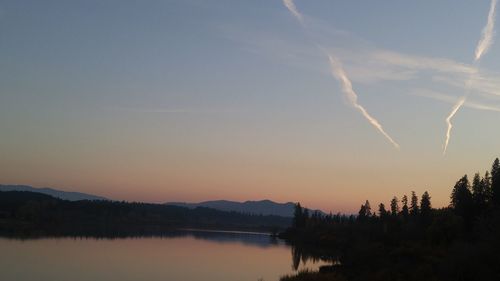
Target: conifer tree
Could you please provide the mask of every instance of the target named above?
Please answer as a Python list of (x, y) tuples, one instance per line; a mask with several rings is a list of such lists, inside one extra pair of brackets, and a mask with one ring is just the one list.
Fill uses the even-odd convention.
[(489, 171), (486, 171), (484, 176), (481, 181), (482, 181), (482, 184), (484, 187), (486, 195), (486, 200), (488, 204), (488, 205), (492, 203), (492, 198), (491, 181), (491, 177)]
[(472, 209), (473, 203), (472, 194), (470, 190), (470, 186), (467, 175), (464, 175), (455, 185), (452, 191), (451, 198), (451, 205), (454, 209), (456, 214), (463, 217), (464, 219), (468, 220), (472, 218)]
[(432, 199), (427, 191), (425, 191), (421, 198), (420, 209), (420, 214), (423, 222), (426, 224), (429, 222), (431, 216), (431, 212), (432, 208), (430, 199)]
[(372, 215), (371, 208), (370, 204), (368, 200), (366, 200), (365, 205), (366, 214), (367, 216), (371, 216)]
[(387, 215), (387, 210), (385, 209), (385, 205), (382, 203), (380, 203), (379, 206), (379, 214), (380, 218), (385, 218)]
[(499, 207), (500, 205), (500, 162), (498, 158), (496, 158), (492, 166), (491, 173), (491, 184), (492, 198), (492, 202), (495, 207)]
[(402, 197), (402, 201), (403, 205), (401, 213), (402, 215), (405, 219), (408, 218), (409, 214), (408, 202), (408, 198), (407, 195), (405, 195)]
[(410, 214), (414, 216), (418, 214), (419, 213), (418, 198), (416, 195), (415, 191), (412, 191), (411, 201), (410, 210)]
[(361, 220), (365, 219), (367, 216), (366, 209), (364, 204), (362, 204), (358, 213), (358, 219)]
[(292, 223), (295, 228), (300, 228), (304, 226), (304, 218), (303, 209), (300, 204), (299, 202), (295, 205), (293, 222)]
[(474, 176), (472, 183), (472, 194), (475, 214), (479, 214), (483, 213), (487, 205), (487, 190), (486, 188), (484, 179), (481, 179), (481, 178), (478, 172)]
[(391, 201), (390, 207), (391, 209), (391, 214), (396, 217), (399, 212), (398, 198), (395, 195)]

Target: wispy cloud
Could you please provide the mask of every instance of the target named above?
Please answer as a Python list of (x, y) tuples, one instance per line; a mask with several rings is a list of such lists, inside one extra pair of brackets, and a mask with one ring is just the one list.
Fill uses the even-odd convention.
[(474, 94), (483, 96), (487, 98), (494, 99), (500, 98), (500, 75), (495, 74), (491, 75), (487, 74), (478, 74), (468, 79), (458, 76), (448, 76), (436, 75), (432, 77), (432, 80), (438, 82), (446, 84), (462, 90), (467, 90)]
[[(429, 98), (435, 100), (445, 102), (451, 104), (455, 104), (457, 101), (457, 97), (439, 92), (426, 89), (415, 89), (411, 91), (412, 95)], [(469, 99), (468, 98), (462, 106), (466, 107), (479, 110), (489, 111), (500, 112), (500, 105), (496, 106), (477, 102), (474, 102)]]
[(131, 107), (113, 106), (109, 109), (120, 111), (139, 113), (154, 113), (177, 114), (205, 114), (226, 113), (230, 113), (239, 112), (239, 110), (223, 109), (208, 109), (186, 108), (151, 108)]
[[(284, 5), (300, 23), (311, 43), (309, 47), (301, 41), (299, 45), (289, 39), (278, 41), (272, 40), (257, 47), (277, 58), (281, 58), (287, 63), (312, 71), (325, 73), (324, 66), (317, 54), (318, 45), (325, 53), (331, 54), (338, 62), (342, 62), (341, 68), (345, 76), (337, 74), (336, 78), (343, 83), (343, 92), (347, 93), (350, 85), (352, 92), (352, 83), (377, 83), (387, 81), (408, 81), (413, 80), (425, 83), (429, 85), (436, 84), (441, 89), (448, 87), (447, 91), (455, 93), (458, 88), (466, 93), (461, 99), (453, 95), (449, 95), (438, 97), (434, 95), (433, 99), (445, 101), (454, 105), (450, 113), (445, 120), (447, 126), (445, 142), (445, 148), (450, 141), (451, 132), (453, 127), (452, 119), (462, 106), (473, 108), (478, 110), (499, 111), (497, 107), (488, 103), (488, 101), (480, 102), (470, 101), (475, 98), (491, 100), (500, 100), (500, 74), (492, 72), (486, 69), (478, 69), (479, 61), (488, 51), (493, 42), (496, 6), (498, 0), (492, 0), (486, 25), (482, 31), (481, 37), (475, 50), (474, 63), (464, 63), (448, 58), (410, 54), (379, 48), (374, 44), (347, 31), (334, 28), (324, 22), (310, 17), (304, 23), (304, 16), (297, 8), (292, 0), (283, 0)], [(401, 88), (401, 94), (409, 94), (412, 86), (408, 82), (408, 89)], [(365, 117), (370, 116), (364, 107), (358, 108)], [(254, 41), (247, 44), (260, 44)]]
[[(330, 39), (336, 42), (347, 42), (351, 47), (347, 48), (322, 44), (323, 48), (336, 55), (336, 57), (342, 60), (344, 68), (349, 74), (350, 79), (356, 83), (374, 83), (386, 81), (400, 81), (417, 79), (422, 75), (430, 72), (442, 77), (446, 77), (451, 80), (459, 80), (463, 82), (469, 75), (478, 70), (475, 66), (444, 58), (407, 54), (378, 48), (363, 41), (360, 46), (356, 45), (360, 40), (354, 36), (350, 36), (347, 32), (332, 33)], [(232, 31), (228, 28), (223, 31), (233, 40), (237, 40), (248, 51), (268, 56), (273, 59), (277, 59), (289, 65), (309, 71), (321, 73), (326, 73), (320, 54), (314, 44), (305, 44), (301, 41), (280, 37), (265, 31), (256, 31), (252, 32), (247, 30), (243, 33)], [(478, 82), (487, 82), (487, 80)]]
[(432, 70), (445, 73), (455, 73), (470, 74), (475, 72), (477, 70), (473, 66), (454, 61), (450, 59), (411, 55), (405, 54), (384, 50), (377, 50), (371, 53), (372, 58), (382, 63), (389, 65), (399, 66), (405, 68), (417, 70)]

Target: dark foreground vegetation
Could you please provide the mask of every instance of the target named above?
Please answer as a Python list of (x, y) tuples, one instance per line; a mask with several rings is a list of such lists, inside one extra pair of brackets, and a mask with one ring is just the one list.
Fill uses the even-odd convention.
[(282, 281), (360, 280), (383, 281), (394, 280), (448, 280), (452, 281), (469, 280), (500, 280), (500, 164), (497, 158), (493, 163), (491, 171), (482, 176), (475, 174), (471, 183), (466, 175), (457, 181), (451, 192), (450, 207), (438, 209), (432, 208), (430, 195), (426, 192), (419, 199), (413, 191), (409, 198), (405, 195), (400, 200), (394, 196), (388, 208), (383, 204), (378, 205), (377, 211), (373, 210), (368, 201), (361, 205), (358, 216), (310, 214), (297, 204), (292, 227), (280, 235), (294, 245), (293, 256), (294, 266), (310, 258), (320, 258), (332, 261), (332, 265), (320, 268), (319, 272), (302, 272), (295, 276), (282, 277)]
[(123, 237), (128, 236), (160, 235), (173, 230), (183, 228), (196, 228), (226, 230), (238, 230), (272, 232), (281, 231), (291, 225), (291, 219), (277, 216), (251, 215), (233, 212), (227, 212), (201, 207), (193, 209), (159, 204), (133, 203), (110, 201), (68, 201), (59, 199), (39, 193), (29, 192), (11, 191), (7, 192), (0, 192), (0, 236), (18, 237), (63, 236)]

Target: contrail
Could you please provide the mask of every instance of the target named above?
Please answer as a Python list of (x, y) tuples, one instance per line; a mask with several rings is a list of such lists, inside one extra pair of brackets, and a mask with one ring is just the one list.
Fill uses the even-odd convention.
[(381, 133), (393, 144), (395, 148), (399, 149), (400, 147), (398, 143), (394, 141), (390, 135), (386, 133), (382, 126), (375, 118), (371, 116), (363, 106), (358, 103), (358, 97), (354, 90), (353, 90), (351, 81), (347, 76), (340, 62), (330, 54), (327, 54), (330, 62), (332, 75), (340, 81), (342, 85), (342, 90), (346, 95), (348, 99), (353, 106), (360, 111), (365, 118)]
[[(495, 19), (495, 12), (496, 8), (497, 0), (492, 0), (491, 2), (486, 25), (482, 31), (481, 37), (476, 47), (474, 61), (476, 65), (478, 65), (482, 56), (488, 51), (493, 42), (494, 29)], [(451, 120), (456, 113), (462, 106), (467, 98), (470, 90), (470, 85), (473, 79), (477, 72), (477, 67), (476, 70), (470, 74), (470, 78), (466, 82), (466, 94), (461, 98), (457, 102), (453, 107), (451, 112), (446, 119), (446, 122), (448, 126), (446, 136), (443, 153), (445, 156), (451, 133), (452, 126)]]
[(497, 0), (492, 0), (491, 3), (486, 26), (484, 27), (482, 31), (482, 35), (480, 41), (479, 41), (475, 51), (475, 61), (479, 61), (483, 54), (486, 53), (493, 42), (494, 29), (495, 19), (495, 12), (496, 8)]
[(290, 12), (299, 20), (302, 25), (303, 23), (303, 17), (296, 7), (293, 1), (294, 0), (283, 0), (284, 5), (285, 5)]
[(444, 146), (443, 155), (445, 155), (450, 138), (451, 132), (451, 130), (453, 126), (451, 122), (451, 120), (453, 117), (462, 106), (467, 98), (463, 97), (459, 99), (459, 100), (453, 107), (451, 112), (446, 119), (446, 122), (448, 126), (446, 134), (446, 137)]
[[(471, 73), (470, 78), (466, 81), (465, 86), (466, 94), (458, 100), (454, 106), (453, 106), (452, 110), (445, 120), (447, 125), (447, 129), (445, 141), (443, 151), (443, 155), (445, 155), (447, 150), (447, 148), (451, 135), (451, 131), (453, 126), (451, 122), (451, 120), (457, 112), (464, 104), (467, 98), (470, 91), (470, 87), (472, 82), (472, 79), (476, 73), (477, 72), (472, 72), (474, 73)], [(477, 71), (477, 67), (476, 70)]]
[[(342, 90), (347, 97), (349, 101), (356, 109), (360, 111), (365, 118), (387, 139), (391, 142), (391, 143), (396, 149), (400, 149), (399, 144), (393, 140), (391, 136), (387, 133), (385, 131), (380, 123), (375, 118), (371, 116), (363, 106), (358, 103), (358, 97), (354, 90), (353, 91), (352, 83), (348, 77), (341, 64), (340, 61), (327, 52), (325, 48), (320, 45), (316, 43), (316, 46), (325, 53), (328, 57), (330, 63), (332, 75), (340, 81), (342, 86)], [(303, 18), (302, 14), (299, 12), (294, 3), (293, 0), (283, 0), (283, 2), (286, 7), (297, 19), (304, 28)]]

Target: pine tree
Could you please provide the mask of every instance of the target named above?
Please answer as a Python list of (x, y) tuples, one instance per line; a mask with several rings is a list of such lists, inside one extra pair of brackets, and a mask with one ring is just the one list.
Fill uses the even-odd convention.
[(292, 223), (295, 228), (300, 228), (305, 226), (304, 213), (304, 211), (299, 202), (295, 206), (294, 212), (294, 216), (293, 221)]
[(367, 216), (371, 216), (372, 215), (371, 208), (370, 204), (368, 200), (366, 200), (365, 205), (366, 214)]
[(362, 204), (358, 213), (358, 219), (362, 220), (366, 218), (367, 216), (366, 209), (364, 204)]
[(474, 176), (472, 183), (472, 193), (474, 208), (475, 214), (479, 214), (483, 213), (486, 208), (487, 200), (487, 192), (484, 179), (481, 179), (481, 178), (478, 172)]
[(402, 215), (405, 219), (408, 218), (409, 214), (408, 202), (408, 198), (407, 195), (405, 195), (402, 197), (402, 201), (403, 205), (401, 213)]
[(491, 173), (491, 184), (492, 198), (492, 202), (495, 207), (499, 207), (500, 205), (500, 162), (498, 158), (496, 158), (492, 166)]
[(421, 198), (420, 208), (420, 212), (422, 220), (426, 225), (430, 220), (431, 212), (432, 208), (430, 199), (432, 199), (427, 191), (425, 191)]
[(387, 210), (385, 209), (385, 205), (382, 203), (380, 203), (379, 206), (379, 214), (380, 218), (385, 218), (387, 215)]
[(483, 186), (485, 190), (486, 200), (486, 201), (489, 206), (492, 202), (492, 198), (491, 181), (491, 177), (488, 171), (486, 171), (484, 176), (481, 181)]
[(391, 201), (390, 207), (391, 209), (391, 214), (396, 217), (399, 212), (398, 198), (395, 195)]
[(419, 213), (418, 198), (416, 195), (415, 191), (412, 191), (411, 201), (410, 210), (410, 214), (414, 216), (418, 214)]
[(470, 186), (467, 175), (464, 175), (455, 185), (452, 192), (451, 199), (451, 205), (454, 209), (456, 214), (463, 217), (466, 220), (470, 220), (472, 217), (472, 209), (473, 203), (472, 194), (470, 190)]

